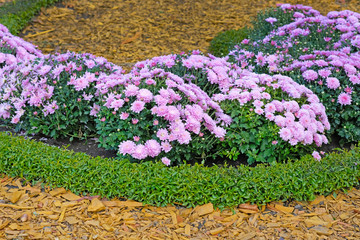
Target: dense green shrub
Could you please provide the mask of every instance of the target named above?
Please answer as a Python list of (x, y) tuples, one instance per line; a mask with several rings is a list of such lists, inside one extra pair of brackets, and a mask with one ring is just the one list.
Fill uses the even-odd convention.
[(4, 25), (9, 29), (12, 34), (17, 35), (35, 15), (39, 13), (40, 9), (60, 1), (62, 0), (17, 0), (6, 3), (0, 7), (0, 23)]
[(219, 33), (214, 37), (210, 43), (210, 45), (208, 51), (215, 56), (219, 57), (223, 57), (227, 55), (236, 45), (240, 44), (242, 40), (247, 38), (248, 36), (248, 31), (250, 31), (246, 28), (240, 28), (242, 29), (233, 30), (229, 30)]
[(360, 173), (360, 149), (356, 148), (350, 151), (344, 151), (340, 153), (332, 153), (323, 158), (320, 162), (308, 155), (295, 162), (270, 166), (264, 165), (259, 165), (253, 168), (243, 165), (236, 167), (205, 167), (201, 165), (183, 165), (169, 168), (160, 163), (147, 162), (139, 164), (131, 163), (127, 160), (104, 159), (99, 157), (94, 158), (82, 153), (77, 153), (19, 137), (13, 137), (3, 131), (0, 135), (0, 172), (7, 174), (12, 177), (22, 177), (31, 182), (42, 181), (53, 187), (64, 187), (78, 194), (100, 195), (107, 198), (120, 197), (140, 201), (145, 204), (160, 205), (164, 206), (168, 204), (179, 203), (185, 206), (190, 207), (211, 202), (217, 207), (234, 207), (239, 204), (247, 202), (263, 204), (273, 201), (298, 200), (311, 200), (315, 198), (315, 194), (322, 194), (327, 195), (338, 189), (346, 189), (359, 183)]

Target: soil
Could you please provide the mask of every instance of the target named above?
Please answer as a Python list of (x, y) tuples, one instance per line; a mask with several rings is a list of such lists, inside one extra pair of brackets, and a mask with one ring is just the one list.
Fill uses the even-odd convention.
[(20, 136), (24, 136), (25, 138), (37, 141), (42, 142), (49, 145), (54, 146), (61, 148), (66, 148), (67, 150), (71, 150), (75, 152), (83, 152), (91, 156), (95, 157), (99, 156), (102, 157), (111, 158), (116, 157), (116, 151), (107, 150), (98, 147), (98, 143), (96, 138), (92, 138), (85, 140), (74, 139), (72, 142), (65, 138), (53, 139), (41, 134), (32, 135), (28, 135), (23, 131), (19, 132), (15, 132), (13, 129), (6, 126), (0, 126), (0, 131), (8, 131), (16, 135)]

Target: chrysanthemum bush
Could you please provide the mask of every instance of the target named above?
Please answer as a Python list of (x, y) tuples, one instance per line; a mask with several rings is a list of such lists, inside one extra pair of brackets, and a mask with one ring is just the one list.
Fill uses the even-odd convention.
[[(0, 53), (0, 61), (3, 55), (5, 66), (0, 69), (0, 117), (9, 124), (16, 125), (16, 128), (25, 130), (29, 133), (41, 133), (53, 137), (85, 138), (96, 133), (95, 128), (95, 114), (99, 106), (95, 85), (110, 78), (115, 78), (121, 74), (121, 68), (108, 62), (103, 57), (96, 57), (89, 54), (77, 54), (69, 52), (64, 54), (49, 55), (45, 56), (29, 47), (32, 51), (22, 53), (22, 46), (28, 45), (18, 40), (19, 38), (8, 35), (2, 43), (7, 49), (12, 49), (12, 53)], [(34, 51), (37, 55), (32, 54)]]
[[(341, 143), (360, 142), (360, 128), (359, 87), (360, 81), (359, 64), (360, 56), (358, 51), (360, 47), (360, 14), (351, 11), (331, 12), (326, 16), (317, 14), (313, 17), (308, 17), (297, 11), (298, 7), (287, 4), (280, 6), (274, 14), (280, 11), (291, 11), (293, 15), (293, 21), (272, 31), (269, 35), (260, 40), (247, 39), (233, 51), (229, 55), (231, 60), (244, 68), (260, 73), (275, 74), (282, 74), (290, 77), (299, 83), (306, 86), (314, 92), (325, 106), (332, 129), (329, 134), (338, 134), (341, 138)], [(269, 24), (264, 20), (264, 25)]]
[(285, 160), (290, 157), (296, 157), (314, 150), (315, 145), (320, 146), (328, 141), (324, 134), (330, 127), (325, 111), (325, 107), (320, 103), (318, 97), (305, 87), (298, 84), (288, 77), (277, 75), (273, 77), (265, 74), (258, 74), (244, 70), (234, 64), (227, 62), (225, 58), (219, 58), (209, 55), (209, 57), (201, 55), (197, 50), (191, 54), (173, 55), (158, 57), (145, 61), (137, 63), (132, 72), (136, 73), (155, 68), (162, 68), (183, 78), (185, 82), (194, 83), (207, 93), (214, 102), (218, 103), (224, 112), (219, 115), (227, 132), (226, 136), (216, 143), (215, 154), (217, 158), (237, 160), (245, 155), (249, 163), (258, 162), (272, 162)]
[[(320, 15), (318, 11), (311, 8), (311, 7), (300, 4), (294, 5), (286, 4), (282, 4), (282, 8), (275, 8), (271, 7), (259, 12), (256, 16), (251, 22), (251, 27), (249, 33), (249, 38), (254, 40), (258, 40), (262, 39), (272, 32), (278, 28), (291, 23), (295, 19), (293, 18), (299, 16), (314, 17)], [(280, 4), (277, 6), (281, 6)]]
[(179, 163), (185, 160), (204, 160), (212, 157), (216, 152), (213, 145), (226, 135), (226, 130), (220, 126), (226, 116), (218, 104), (211, 100), (209, 96), (196, 85), (191, 83), (187, 83), (179, 76), (158, 68), (149, 69), (145, 68), (140, 71), (127, 74), (116, 80), (98, 85), (99, 90), (104, 93), (102, 105), (97, 120), (97, 127), (102, 147), (110, 149), (118, 149), (119, 154), (129, 156), (134, 160), (152, 159), (157, 158), (162, 160), (164, 164)]

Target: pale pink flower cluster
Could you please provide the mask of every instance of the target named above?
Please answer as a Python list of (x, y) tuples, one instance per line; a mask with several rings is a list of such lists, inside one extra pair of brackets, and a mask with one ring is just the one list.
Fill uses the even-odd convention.
[(103, 73), (98, 76), (87, 71), (82, 75), (76, 74), (84, 69), (81, 64), (92, 66), (99, 66), (108, 71), (113, 70), (118, 70), (112, 74), (111, 78), (118, 77), (121, 73), (121, 68), (107, 62), (103, 58), (94, 56), (90, 54), (80, 54), (70, 53), (51, 55), (44, 55), (33, 45), (21, 39), (10, 34), (6, 28), (0, 24), (0, 47), (10, 48), (16, 54), (10, 54), (0, 53), (0, 85), (0, 98), (2, 107), (0, 109), (0, 117), (5, 119), (10, 118), (12, 123), (19, 123), (29, 106), (34, 106), (39, 108), (38, 115), (41, 111), (44, 116), (55, 113), (59, 108), (58, 103), (52, 99), (55, 92), (59, 90), (58, 86), (61, 73), (73, 74), (66, 84), (74, 86), (74, 90), (83, 93), (79, 100), (83, 99), (94, 105), (90, 109), (90, 116), (95, 116), (100, 109), (95, 103), (94, 95), (89, 93), (90, 84), (94, 82), (99, 83), (109, 81), (109, 76)]
[[(218, 58), (211, 55), (207, 56), (200, 55), (199, 52), (196, 52), (191, 55), (183, 55), (180, 61), (176, 60), (176, 55), (170, 55), (158, 57), (135, 64), (133, 71), (137, 71), (144, 68), (145, 66), (150, 67), (158, 66), (170, 68), (174, 66), (178, 61), (184, 66), (190, 70), (195, 69), (201, 70), (207, 76), (207, 80), (212, 84), (216, 84), (221, 90), (226, 91), (236, 78), (238, 78), (241, 73), (241, 69), (237, 66), (227, 62), (227, 58)], [(191, 82), (190, 78), (188, 81)], [(171, 64), (168, 63), (171, 62)]]
[[(156, 134), (156, 138), (148, 140), (139, 138), (140, 141), (127, 140), (120, 143), (119, 148), (119, 153), (125, 155), (127, 154), (136, 159), (143, 159), (147, 157), (155, 158), (162, 152), (166, 153), (170, 151), (174, 142), (181, 144), (190, 144), (192, 138), (192, 134), (200, 135), (202, 127), (218, 138), (224, 137), (226, 133), (225, 129), (220, 126), (224, 122), (220, 119), (226, 119), (229, 123), (232, 119), (225, 114), (218, 104), (212, 100), (209, 96), (196, 85), (191, 83), (186, 83), (183, 79), (178, 76), (159, 68), (149, 68), (147, 64), (139, 64), (136, 69), (116, 80), (117, 83), (112, 84), (113, 89), (123, 89), (122, 93), (115, 94), (111, 91), (104, 95), (104, 106), (120, 112), (120, 120), (126, 121), (130, 121), (129, 117), (144, 116), (148, 119), (149, 115), (140, 115), (145, 111), (149, 111), (144, 114), (151, 114), (157, 123), (161, 120), (167, 122), (167, 128), (158, 128)], [(151, 92), (147, 86), (159, 84), (162, 81), (166, 83), (166, 87), (156, 89)], [(209, 115), (210, 111), (214, 111), (216, 115), (221, 117), (214, 118)], [(99, 89), (104, 88), (107, 84), (105, 82), (97, 86)], [(122, 102), (116, 109), (114, 103), (120, 101)], [(156, 79), (155, 83), (147, 80)], [(161, 59), (167, 62), (166, 58)]]
[[(332, 90), (336, 90), (342, 87), (351, 86), (356, 89), (360, 83), (360, 53), (357, 51), (352, 51), (351, 48), (360, 49), (360, 14), (347, 10), (339, 12), (335, 11), (327, 13), (327, 16), (323, 16), (316, 12), (311, 16), (298, 14), (295, 20), (291, 23), (278, 28), (268, 35), (265, 42), (269, 42), (280, 36), (288, 36), (285, 40), (279, 41), (274, 40), (274, 47), (279, 49), (277, 53), (266, 56), (261, 52), (256, 54), (239, 48), (237, 48), (228, 55), (233, 55), (241, 67), (251, 70), (255, 62), (262, 66), (267, 67), (269, 72), (280, 73), (301, 70), (303, 79), (311, 82), (315, 82), (320, 85), (323, 85)], [(319, 32), (328, 30), (330, 35), (335, 30), (341, 31), (341, 35), (340, 40), (328, 46), (328, 50), (315, 50), (309, 53), (305, 53), (296, 60), (288, 54), (288, 49), (292, 47), (300, 41), (299, 36), (310, 34), (306, 31), (311, 25), (320, 26)], [(335, 98), (337, 98), (337, 103), (341, 105), (348, 105), (353, 102), (351, 92), (337, 92)], [(311, 7), (295, 5), (286, 4), (279, 5), (281, 9), (290, 10), (304, 10), (308, 12), (312, 11)], [(343, 70), (348, 77), (341, 83), (335, 74)], [(275, 64), (271, 59), (279, 59)], [(328, 43), (331, 39), (325, 39)]]
[[(254, 112), (263, 116), (270, 121), (273, 121), (280, 129), (279, 134), (282, 139), (293, 145), (299, 144), (308, 145), (314, 143), (318, 146), (329, 142), (324, 134), (326, 130), (330, 130), (330, 125), (327, 118), (324, 106), (319, 101), (316, 95), (310, 90), (303, 86), (298, 84), (288, 77), (280, 75), (276, 75), (272, 76), (264, 74), (258, 74), (244, 71), (242, 77), (236, 81), (228, 93), (216, 94), (212, 97), (216, 101), (233, 100), (237, 100), (240, 105), (251, 104), (255, 107)], [(296, 99), (306, 97), (308, 103), (300, 105), (296, 100), (272, 100), (272, 96), (267, 91), (274, 89), (280, 89), (290, 97)]]

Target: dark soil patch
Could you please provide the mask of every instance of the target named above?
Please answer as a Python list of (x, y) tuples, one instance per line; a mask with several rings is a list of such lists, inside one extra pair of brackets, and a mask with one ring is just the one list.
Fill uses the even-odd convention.
[(116, 157), (116, 151), (108, 150), (103, 149), (98, 147), (97, 138), (92, 138), (85, 140), (74, 139), (72, 142), (65, 138), (53, 139), (41, 134), (31, 135), (26, 135), (25, 131), (16, 132), (12, 129), (8, 127), (4, 126), (0, 126), (0, 131), (8, 131), (16, 135), (20, 136), (24, 136), (25, 138), (37, 141), (42, 142), (51, 146), (55, 146), (61, 148), (65, 148), (68, 150), (72, 150), (75, 152), (82, 152), (94, 157), (99, 156), (105, 158), (112, 158)]

